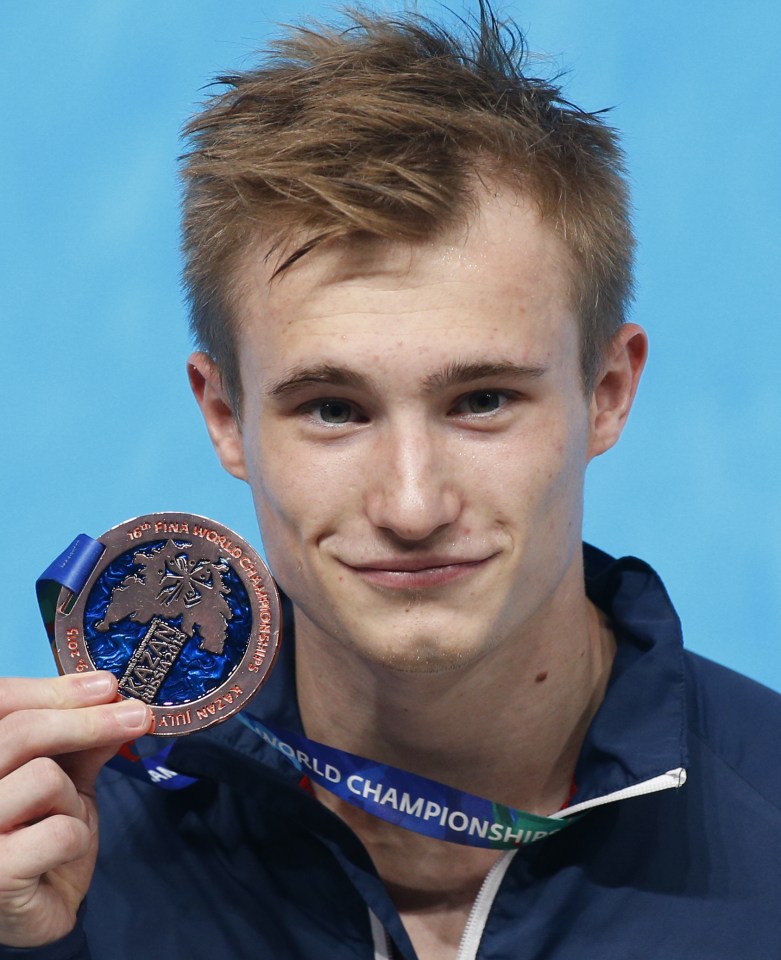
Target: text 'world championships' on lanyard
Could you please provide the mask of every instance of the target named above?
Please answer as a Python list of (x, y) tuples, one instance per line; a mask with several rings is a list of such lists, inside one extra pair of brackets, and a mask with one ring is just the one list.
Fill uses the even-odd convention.
[[(540, 840), (563, 829), (579, 817), (565, 817), (565, 812), (549, 817), (536, 815), (476, 796), (439, 782), (311, 740), (305, 736), (243, 712), (237, 714), (238, 720), (306, 777), (347, 802), (383, 820), (430, 837), (466, 845), (497, 849), (511, 849)], [(59, 617), (68, 615), (83, 593), (95, 592), (96, 575), (104, 572), (106, 548), (101, 541), (81, 533), (36, 581), (38, 602), (51, 644), (55, 646), (55, 625)], [(168, 768), (167, 761), (174, 742), (169, 738), (162, 749), (150, 756), (141, 756), (134, 744), (127, 744), (108, 764), (119, 771), (165, 790), (183, 790), (198, 781)], [(72, 670), (105, 669), (91, 659), (88, 638), (79, 650), (79, 664)], [(191, 546), (190, 539), (175, 540), (181, 558)], [(158, 630), (180, 630), (181, 620), (158, 626)], [(235, 546), (231, 556), (219, 561), (225, 565), (243, 552)], [(150, 547), (148, 557), (163, 551), (157, 541)], [(55, 657), (63, 671), (63, 651), (55, 649)], [(119, 678), (122, 665), (110, 667)], [(230, 544), (244, 542), (233, 534)], [(182, 649), (197, 636), (182, 641)], [(181, 525), (190, 532), (190, 524)], [(161, 621), (158, 614), (152, 623)]]

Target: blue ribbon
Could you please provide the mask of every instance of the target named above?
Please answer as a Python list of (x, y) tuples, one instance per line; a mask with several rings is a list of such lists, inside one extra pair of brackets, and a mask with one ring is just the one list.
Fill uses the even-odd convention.
[(104, 544), (84, 534), (80, 534), (72, 542), (67, 549), (52, 562), (36, 581), (36, 591), (39, 607), (50, 641), (54, 640), (54, 623), (56, 615), (57, 601), (62, 587), (67, 588), (74, 597), (80, 593), (105, 550)]
[(498, 849), (509, 849), (536, 841), (559, 831), (574, 821), (536, 815), (499, 804), (428, 778), (325, 745), (271, 723), (263, 723), (245, 712), (238, 715), (238, 720), (287, 758), (300, 772), (349, 803), (379, 818), (421, 834), (455, 843)]

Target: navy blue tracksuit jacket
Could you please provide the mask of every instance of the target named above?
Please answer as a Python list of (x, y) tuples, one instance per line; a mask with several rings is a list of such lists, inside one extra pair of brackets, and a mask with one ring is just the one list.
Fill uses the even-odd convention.
[[(632, 558), (616, 561), (587, 546), (587, 588), (591, 599), (610, 615), (618, 635), (618, 650), (607, 694), (588, 731), (577, 769), (572, 807), (586, 811), (574, 825), (546, 839), (504, 855), (489, 876), (471, 916), (458, 960), (770, 960), (781, 957), (781, 696), (682, 649), (679, 622), (662, 584), (649, 566)], [(346, 825), (299, 786), (299, 773), (236, 720), (177, 742), (168, 766), (200, 778), (194, 786), (170, 793), (106, 769), (101, 792), (101, 857), (79, 926), (68, 938), (43, 948), (20, 951), (0, 947), (0, 958), (39, 960), (342, 960), (415, 959), (415, 952), (365, 849)], [(249, 710), (290, 729), (301, 730), (295, 697), (292, 624), (286, 624), (286, 649), (271, 679)], [(508, 730), (507, 761), (512, 762), (512, 732)]]

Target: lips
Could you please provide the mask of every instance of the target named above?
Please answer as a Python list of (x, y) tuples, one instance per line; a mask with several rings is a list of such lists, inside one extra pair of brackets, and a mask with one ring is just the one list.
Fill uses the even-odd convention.
[(490, 555), (486, 557), (474, 559), (465, 557), (423, 556), (388, 558), (353, 564), (349, 563), (345, 564), (362, 579), (376, 586), (393, 589), (418, 590), (444, 585), (468, 576), (484, 568), (495, 555)]

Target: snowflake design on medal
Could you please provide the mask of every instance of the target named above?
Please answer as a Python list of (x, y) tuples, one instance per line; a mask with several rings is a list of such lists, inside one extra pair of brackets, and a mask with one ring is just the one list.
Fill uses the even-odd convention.
[(197, 625), (201, 637), (200, 648), (216, 654), (222, 654), (226, 638), (227, 624), (233, 614), (225, 598), (231, 593), (223, 579), (228, 570), (227, 562), (222, 558), (216, 562), (203, 558), (191, 559), (184, 547), (192, 547), (190, 543), (178, 544), (169, 539), (164, 545), (149, 552), (139, 551), (133, 556), (133, 563), (140, 568), (139, 572), (126, 577), (113, 591), (103, 619), (94, 625), (98, 631), (105, 632), (114, 624), (126, 617), (137, 623), (147, 623), (154, 617), (163, 613), (168, 621), (182, 616), (181, 629), (188, 637), (193, 638)]

